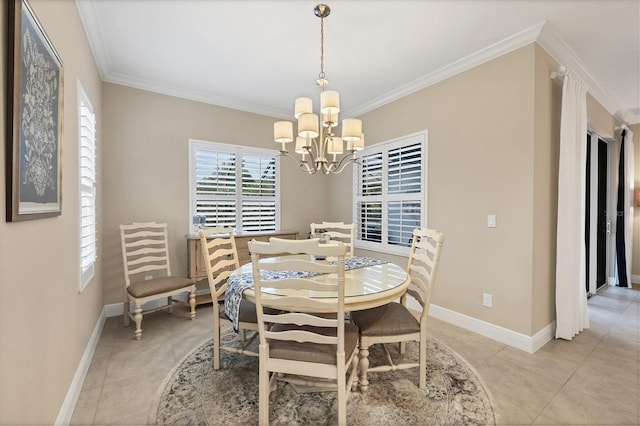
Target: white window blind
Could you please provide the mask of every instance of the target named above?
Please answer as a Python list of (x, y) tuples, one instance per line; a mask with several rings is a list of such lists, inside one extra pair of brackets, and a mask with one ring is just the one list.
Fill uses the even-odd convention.
[(190, 141), (192, 178), (191, 189), (191, 216), (206, 216), (206, 226), (225, 226), (235, 228), (237, 232), (264, 231), (276, 231), (279, 227), (279, 198), (278, 159), (275, 151), (198, 141)]
[(271, 156), (246, 155), (242, 157), (242, 194), (243, 198), (242, 209), (242, 227), (243, 231), (276, 231), (276, 158)]
[(215, 226), (236, 227), (236, 153), (219, 151), (208, 149), (196, 149), (194, 153), (195, 159), (195, 189), (196, 193), (195, 210), (192, 216), (199, 215), (206, 216), (206, 226)]
[(356, 247), (399, 254), (407, 254), (411, 241), (413, 230), (426, 224), (426, 157), (427, 131), (368, 147), (360, 153), (360, 166), (354, 169), (356, 190), (355, 195), (354, 221), (356, 225)]
[(84, 289), (94, 275), (94, 267), (96, 259), (96, 121), (92, 106), (85, 93), (80, 86), (79, 95), (79, 155), (80, 205), (80, 265), (81, 269), (80, 290)]

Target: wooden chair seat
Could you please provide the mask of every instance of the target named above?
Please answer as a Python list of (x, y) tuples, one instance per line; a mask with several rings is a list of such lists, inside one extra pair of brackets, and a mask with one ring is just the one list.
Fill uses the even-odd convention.
[[(245, 323), (257, 323), (256, 305), (244, 299), (241, 302), (239, 310), (239, 321)], [(223, 319), (227, 319), (224, 310), (224, 300), (221, 302), (219, 302), (219, 318)], [(277, 314), (279, 311), (269, 309), (268, 314)]]

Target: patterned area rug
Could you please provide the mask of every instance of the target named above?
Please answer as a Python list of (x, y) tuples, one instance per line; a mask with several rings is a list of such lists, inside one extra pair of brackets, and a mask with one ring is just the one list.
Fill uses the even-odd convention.
[[(351, 392), (347, 404), (347, 420), (349, 425), (421, 425), (444, 424), (452, 425), (495, 424), (495, 417), (490, 395), (472, 367), (452, 350), (434, 338), (429, 337), (427, 348), (427, 388), (421, 392), (414, 369), (392, 372), (369, 374), (370, 387), (367, 393)], [(258, 425), (258, 358), (221, 351), (222, 369), (213, 371), (212, 341), (208, 340), (190, 353), (174, 368), (160, 388), (157, 400), (149, 415), (149, 424), (182, 425)], [(338, 424), (335, 409), (336, 392), (297, 394), (290, 385), (280, 382), (270, 396), (270, 424), (275, 425), (327, 425)], [(384, 350), (376, 345), (370, 349), (371, 365), (375, 365), (385, 358)], [(231, 329), (222, 333), (222, 341), (229, 342), (240, 340)], [(417, 344), (408, 343), (406, 355), (417, 359)], [(387, 345), (393, 356), (398, 345)]]

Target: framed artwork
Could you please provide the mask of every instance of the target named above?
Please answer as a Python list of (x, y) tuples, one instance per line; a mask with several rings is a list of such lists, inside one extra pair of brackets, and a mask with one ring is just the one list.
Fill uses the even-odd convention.
[(61, 215), (61, 158), (63, 127), (63, 63), (26, 0), (9, 0), (9, 35), (8, 58), (6, 163), (7, 183), (7, 221), (12, 222)]

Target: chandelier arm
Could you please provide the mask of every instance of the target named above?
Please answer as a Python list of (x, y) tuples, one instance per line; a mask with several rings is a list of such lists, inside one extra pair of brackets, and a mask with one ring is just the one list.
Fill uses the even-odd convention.
[(351, 155), (347, 155), (343, 157), (340, 161), (336, 163), (332, 163), (331, 166), (336, 166), (330, 168), (330, 173), (334, 174), (338, 174), (342, 172), (347, 165), (352, 164), (356, 164), (360, 165), (360, 163), (355, 152), (354, 151)]
[(301, 170), (310, 174), (314, 174), (316, 172), (315, 167), (313, 169), (310, 165), (309, 167), (309, 163), (307, 160), (301, 161), (298, 160), (286, 151), (280, 151), (280, 152), (279, 156), (290, 159), (293, 163), (294, 162)]

